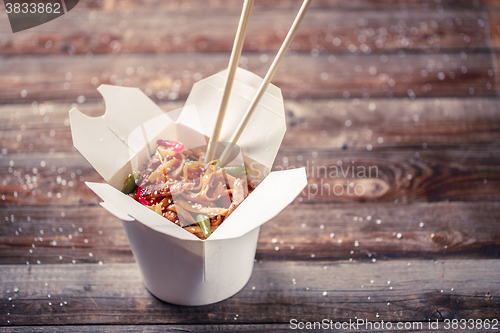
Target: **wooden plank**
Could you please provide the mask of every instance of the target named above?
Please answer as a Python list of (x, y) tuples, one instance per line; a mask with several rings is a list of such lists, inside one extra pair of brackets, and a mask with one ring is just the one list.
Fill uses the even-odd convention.
[(426, 322), (430, 319), (472, 318), (476, 319), (497, 318), (500, 314), (497, 277), (500, 261), (496, 260), (407, 260), (401, 261), (379, 261), (375, 263), (293, 262), (256, 262), (251, 280), (244, 289), (232, 298), (216, 304), (199, 307), (183, 307), (166, 304), (153, 297), (142, 284), (136, 264), (83, 265), (42, 265), (38, 266), (0, 265), (1, 277), (0, 286), (3, 302), (10, 311), (4, 309), (0, 319), (3, 324), (20, 325), (104, 324), (226, 324), (289, 323), (292, 318), (302, 321), (315, 321), (328, 318), (338, 321), (360, 318), (372, 321), (421, 321)]
[[(500, 46), (500, 12), (491, 10), (488, 14), (489, 29), (490, 41), (490, 47), (498, 49)], [(496, 10), (500, 9), (500, 5), (496, 4), (497, 5)]]
[(287, 132), (282, 147), (324, 148), (331, 147), (343, 147), (347, 149), (376, 149), (389, 147), (401, 149), (415, 149), (425, 143), (429, 146), (453, 148), (478, 147), (494, 149), (499, 146), (500, 130), (500, 105), (498, 100), (481, 98), (455, 99), (445, 98), (441, 99), (418, 99), (414, 100), (386, 99), (372, 99), (355, 101), (338, 99), (334, 100), (318, 100), (299, 102), (287, 101), (286, 105), (288, 124)]
[[(409, 205), (397, 205), (385, 203), (341, 204), (293, 204), (272, 220), (262, 227), (257, 250), (257, 258), (265, 260), (340, 260), (367, 261), (394, 258), (498, 258), (500, 254), (500, 232), (496, 223), (500, 218), (500, 203), (475, 203), (454, 202), (450, 203), (416, 203)], [(119, 220), (99, 206), (93, 206), (9, 207), (0, 207), (0, 264), (47, 264), (90, 263), (134, 263), (125, 233)]]
[[(500, 151), (491, 149), (477, 150), (451, 150), (428, 147), (427, 149), (394, 151), (390, 149), (381, 149), (369, 151), (358, 150), (294, 148), (282, 148), (275, 161), (274, 170), (281, 170), (304, 167), (308, 173), (309, 184), (304, 193), (302, 200), (318, 202), (392, 202), (401, 203), (458, 200), (497, 200), (500, 186)], [(101, 177), (79, 153), (56, 153), (50, 154), (34, 153), (17, 155), (11, 154), (0, 160), (0, 176), (4, 179), (0, 185), (0, 199), (5, 203), (20, 205), (62, 205), (97, 204), (97, 197), (85, 186), (84, 181), (102, 181)]]
[[(103, 332), (110, 333), (112, 332), (123, 333), (121, 332), (136, 333), (167, 332), (168, 333), (191, 332), (202, 332), (206, 333), (213, 332), (253, 332), (257, 333), (278, 332), (289, 332), (289, 325), (279, 324), (242, 325), (231, 325), (226, 325), (95, 325), (85, 326), (81, 325), (73, 326), (64, 326), (64, 332), (70, 333), (75, 332), (81, 333), (88, 332)], [(62, 326), (27, 326), (7, 327), (3, 326), (2, 332), (7, 333), (22, 332), (26, 333), (31, 332), (43, 333), (48, 332), (54, 332), (62, 329)]]
[[(154, 4), (133, 5), (137, 8), (114, 11), (98, 11), (79, 6), (68, 15), (63, 16), (56, 21), (41, 26), (35, 30), (13, 34), (8, 24), (0, 26), (0, 55), (33, 54), (111, 54), (124, 52), (129, 53), (202, 52), (230, 52), (232, 46), (241, 8), (240, 2), (232, 2), (239, 6), (230, 7), (172, 8), (168, 1), (166, 5)], [(402, 50), (408, 51), (439, 50), (471, 50), (488, 47), (487, 13), (452, 9), (444, 11), (422, 11), (423, 7), (412, 11), (397, 9), (390, 10), (340, 11), (330, 8), (311, 8), (305, 18), (292, 46), (297, 52), (309, 52), (313, 49), (321, 51), (365, 53)], [(296, 14), (294, 6), (289, 8), (256, 6), (250, 22), (243, 52), (277, 51)]]
[[(226, 325), (92, 325), (86, 326), (82, 325), (72, 326), (64, 326), (64, 331), (69, 333), (74, 332), (104, 332), (111, 333), (115, 332), (119, 333), (123, 332), (136, 333), (165, 332), (171, 333), (186, 332), (213, 332), (213, 333), (230, 331), (231, 332), (247, 332), (264, 333), (271, 332), (275, 333), (288, 332), (295, 326), (288, 324), (268, 324), (246, 325), (231, 325)], [(421, 333), (434, 333), (437, 329), (446, 330), (450, 330), (451, 322), (447, 323), (441, 321), (436, 324), (433, 320), (433, 328), (429, 330), (429, 322), (395, 322), (391, 323), (394, 332), (404, 332), (400, 330), (396, 331), (397, 327), (404, 329), (405, 325), (409, 329), (414, 329)], [(61, 329), (61, 326), (24, 326), (6, 327), (2, 327), (4, 333), (11, 333), (21, 332), (25, 333), (34, 332), (40, 333), (53, 332)], [(365, 329), (363, 325), (359, 326), (362, 332), (381, 332), (380, 329), (374, 328), (375, 322), (373, 322), (371, 328)], [(458, 329), (453, 329), (453, 332), (464, 333), (474, 331), (482, 332), (482, 329)], [(318, 325), (316, 330), (321, 329), (329, 329), (330, 325), (322, 327)], [(314, 332), (314, 330), (301, 329), (301, 332)], [(341, 329), (343, 323), (337, 322), (338, 328)], [(467, 327), (467, 322), (465, 326), (461, 323), (462, 327)], [(335, 321), (332, 325), (335, 330)], [(346, 323), (343, 327), (349, 327)], [(471, 323), (471, 327), (475, 326)], [(336, 330), (332, 332), (340, 332)], [(299, 329), (298, 327), (293, 329)]]
[[(496, 0), (442, 0), (438, 1), (414, 0), (354, 0), (347, 2), (340, 0), (315, 0), (310, 7), (313, 8), (332, 8), (336, 10), (350, 10), (377, 9), (381, 10), (394, 9), (403, 9), (428, 10), (466, 8), (470, 10), (485, 10), (485, 6), (494, 4)], [(182, 9), (186, 10), (197, 9), (208, 10), (213, 7), (223, 10), (229, 8), (241, 8), (241, 2), (230, 0), (174, 0), (166, 2), (159, 0), (108, 0), (104, 1), (86, 0), (82, 0), (79, 6), (97, 10), (101, 9), (106, 10), (112, 10), (116, 8), (123, 10), (136, 10), (146, 6), (151, 6), (157, 8), (168, 8), (172, 10)], [(254, 7), (290, 9), (288, 8), (297, 8), (299, 4), (294, 0), (255, 0)]]
[[(490, 53), (450, 54), (424, 54), (361, 55), (354, 57), (349, 54), (311, 56), (307, 54), (290, 53), (283, 61), (273, 81), (282, 91), (286, 98), (409, 97), (469, 97), (496, 96), (497, 87), (493, 75), (493, 59)], [(48, 57), (7, 57), (0, 59), (0, 102), (5, 103), (59, 100), (71, 102), (102, 99), (95, 87), (101, 83), (139, 87), (156, 100), (173, 100), (185, 98), (194, 82), (226, 68), (228, 59), (226, 54), (189, 54), (175, 53), (166, 55), (142, 54), (115, 56), (98, 55), (89, 60), (82, 56), (65, 56), (55, 55)], [(242, 58), (243, 66), (261, 76), (267, 71), (272, 54), (250, 54)]]
[[(369, 144), (374, 149), (386, 148), (415, 149), (425, 143), (430, 147), (445, 147), (449, 149), (496, 148), (500, 146), (500, 105), (498, 100), (489, 98), (473, 98), (469, 99), (449, 98), (440, 99), (417, 99), (413, 101), (406, 99), (386, 99), (350, 100), (338, 99), (303, 101), (286, 100), (287, 133), (282, 144), (282, 148), (327, 148), (366, 149)], [(72, 152), (72, 144), (68, 113), (72, 106), (68, 103), (44, 103), (36, 106), (28, 104), (14, 104), (0, 105), (0, 143), (7, 152)], [(91, 116), (98, 116), (104, 113), (104, 105), (90, 102), (77, 105), (80, 111)], [(183, 107), (183, 101), (161, 103), (160, 107), (167, 111)]]
[(365, 202), (370, 201), (404, 203), (420, 201), (465, 200), (498, 200), (498, 192), (500, 188), (500, 170), (497, 160), (498, 150), (480, 150), (455, 151), (427, 148), (420, 151), (403, 150), (396, 153), (392, 150), (379, 149), (370, 152), (319, 150), (306, 149), (281, 149), (273, 170), (283, 170), (304, 167), (308, 173), (308, 185), (303, 196), (303, 200), (318, 202)]

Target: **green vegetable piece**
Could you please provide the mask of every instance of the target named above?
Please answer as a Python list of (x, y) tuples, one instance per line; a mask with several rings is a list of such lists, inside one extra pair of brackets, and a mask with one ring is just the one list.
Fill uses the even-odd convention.
[(241, 177), (246, 175), (247, 173), (246, 167), (243, 165), (237, 165), (233, 166), (229, 166), (222, 168), (226, 173), (234, 177)]
[(196, 220), (201, 228), (205, 237), (206, 238), (211, 235), (210, 217), (207, 215), (203, 214), (199, 214), (196, 216)]
[(124, 183), (124, 186), (122, 190), (123, 193), (128, 194), (135, 192), (135, 191), (137, 188), (135, 174), (133, 173), (131, 173), (127, 178)]

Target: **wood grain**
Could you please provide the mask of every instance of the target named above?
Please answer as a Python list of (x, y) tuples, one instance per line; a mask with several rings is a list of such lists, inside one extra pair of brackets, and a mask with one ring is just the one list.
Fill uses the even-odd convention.
[[(417, 203), (406, 205), (389, 203), (379, 204), (303, 204), (296, 203), (288, 207), (280, 214), (261, 228), (256, 257), (260, 260), (340, 260), (367, 261), (393, 258), (498, 258), (500, 254), (500, 232), (496, 224), (500, 217), (500, 203), (481, 203)], [(46, 207), (0, 207), (0, 264), (49, 264), (88, 263), (130, 263), (134, 262), (126, 236), (119, 220), (99, 206), (54, 206)]]
[[(354, 57), (348, 54), (310, 56), (305, 54), (290, 53), (283, 61), (273, 81), (282, 91), (286, 98), (329, 98), (410, 97), (472, 97), (495, 96), (497, 91), (491, 54), (481, 53), (437, 55), (433, 54), (365, 55)], [(65, 101), (72, 102), (102, 99), (96, 88), (101, 83), (139, 87), (155, 100), (166, 101), (186, 98), (194, 82), (226, 68), (228, 55), (207, 53), (202, 55), (195, 53), (188, 55), (175, 53), (167, 56), (162, 55), (142, 54), (115, 56), (99, 55), (86, 60), (84, 55), (66, 56), (54, 55), (47, 57), (28, 56), (22, 57), (6, 57), (0, 59), (0, 102), (5, 103), (20, 103), (52, 101)], [(261, 76), (267, 71), (272, 56), (249, 54), (242, 56), (242, 66)]]
[[(496, 148), (500, 146), (500, 105), (498, 100), (490, 98), (474, 98), (470, 99), (450, 98), (413, 99), (381, 99), (355, 100), (333, 99), (302, 101), (285, 100), (285, 106), (287, 122), (287, 132), (282, 144), (282, 148), (327, 148), (366, 149), (371, 145), (372, 149), (388, 148), (409, 149), (418, 149), (425, 143), (430, 147), (445, 147), (449, 149)], [(34, 106), (27, 104), (14, 104), (0, 105), (0, 142), (3, 148), (12, 153), (35, 152), (68, 152), (73, 150), (69, 123), (68, 112), (73, 106), (69, 103), (55, 103), (47, 102)], [(98, 116), (104, 114), (104, 104), (88, 102), (77, 105), (78, 109), (89, 116)], [(168, 111), (183, 107), (183, 101), (159, 103), (161, 108)]]
[[(188, 10), (185, 6), (173, 9), (170, 4), (147, 4), (131, 9), (97, 11), (79, 6), (69, 14), (34, 30), (13, 34), (8, 24), (0, 25), (0, 55), (33, 54), (91, 54), (198, 52), (225, 52), (228, 57), (232, 46), (241, 8), (237, 6), (231, 7), (210, 7), (203, 5)], [(484, 49), (488, 46), (487, 15), (483, 12), (467, 12), (454, 9), (443, 11), (410, 11), (402, 9), (341, 11), (330, 7), (309, 9), (291, 48), (298, 52), (327, 52), (349, 52), (365, 54), (375, 52), (392, 52), (403, 50), (408, 52), (466, 50)], [(269, 7), (256, 7), (250, 21), (243, 52), (277, 51), (296, 14), (295, 8)]]
[[(431, 10), (435, 10), (440, 6), (444, 9), (455, 9), (457, 8), (473, 10), (485, 10), (487, 6), (491, 6), (495, 4), (496, 0), (442, 0), (438, 2), (433, 1), (419, 0), (354, 0), (347, 2), (340, 0), (316, 0), (311, 4), (311, 8), (320, 8), (324, 9), (329, 8), (346, 11), (364, 9), (414, 9), (420, 11)], [(136, 10), (142, 7), (147, 6), (158, 8), (180, 9), (189, 10), (198, 8), (213, 7), (222, 9), (231, 8), (241, 8), (243, 1), (223, 0), (174, 0), (166, 2), (161, 0), (108, 0), (104, 1), (88, 0), (82, 0), (79, 6), (94, 9), (112, 10), (116, 9), (125, 10)], [(256, 0), (254, 7), (290, 9), (300, 7), (295, 0)]]
[[(252, 332), (256, 333), (265, 332), (281, 333), (290, 331), (290, 324), (270, 324), (248, 325), (230, 325), (225, 325), (87, 325), (64, 326), (65, 332), (115, 332), (145, 333), (158, 332), (178, 333), (179, 332), (198, 332), (213, 333), (230, 331), (231, 332)], [(39, 333), (52, 332), (60, 329), (60, 326), (18, 326), (14, 327), (3, 327), (3, 331), (7, 333), (26, 332), (35, 332)], [(432, 329), (428, 331), (429, 322), (408, 322), (409, 328), (413, 327), (421, 333), (432, 333), (439, 329), (445, 330), (445, 327), (449, 327), (449, 323), (440, 322)], [(457, 329), (452, 331), (459, 333), (474, 332), (481, 332), (481, 329)], [(363, 329), (363, 332), (381, 332), (380, 329), (369, 329)], [(398, 323), (394, 322), (392, 327), (397, 327)], [(422, 326), (423, 330), (418, 329)], [(308, 332), (305, 328), (303, 331)]]
[(251, 280), (242, 291), (226, 301), (202, 307), (182, 307), (164, 303), (153, 297), (142, 284), (136, 264), (29, 265), (2, 265), (0, 286), (4, 303), (9, 305), (10, 315), (0, 314), (0, 322), (15, 325), (61, 325), (77, 321), (81, 324), (173, 324), (227, 324), (288, 323), (293, 317), (305, 322), (330, 318), (336, 321), (363, 318), (372, 321), (425, 321), (432, 319), (457, 318), (499, 318), (499, 284), (495, 282), (500, 263), (496, 260), (404, 260), (371, 263), (293, 262), (256, 262)]

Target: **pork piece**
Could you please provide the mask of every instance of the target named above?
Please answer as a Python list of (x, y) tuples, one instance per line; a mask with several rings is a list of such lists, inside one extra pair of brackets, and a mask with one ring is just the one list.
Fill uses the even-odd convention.
[(234, 211), (245, 198), (247, 192), (245, 186), (245, 182), (239, 178), (236, 178), (234, 182), (232, 194), (232, 202), (227, 213), (226, 218)]
[(170, 193), (173, 195), (180, 194), (186, 191), (192, 190), (194, 188), (195, 184), (196, 183), (188, 182), (178, 182), (169, 186), (170, 189)]

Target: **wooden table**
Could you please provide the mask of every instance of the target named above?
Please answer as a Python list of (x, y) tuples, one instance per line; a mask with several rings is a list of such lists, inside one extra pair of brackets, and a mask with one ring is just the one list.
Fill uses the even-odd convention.
[[(291, 48), (273, 82), (281, 88), (286, 101), (288, 130), (273, 168), (309, 167), (307, 192), (261, 229), (253, 275), (242, 292), (220, 303), (198, 307), (173, 306), (155, 299), (144, 287), (120, 221), (99, 206), (99, 200), (83, 182), (103, 180), (73, 147), (67, 111), (74, 105), (89, 115), (102, 115), (105, 108), (96, 88), (102, 83), (140, 87), (167, 111), (181, 106), (194, 82), (226, 68), (242, 1), (87, 0), (61, 18), (28, 31), (12, 34), (2, 8), (0, 19), (0, 279), (2, 332), (34, 331), (95, 332), (208, 331), (275, 332), (290, 330), (293, 318), (302, 323), (329, 320), (336, 324), (360, 319), (372, 322), (367, 331), (389, 331), (375, 325), (389, 322), (428, 331), (430, 322), (439, 321), (440, 329), (447, 332), (445, 320), (500, 320), (500, 121), (498, 55), (500, 44), (500, 1), (490, 0), (382, 0), (315, 0)], [(263, 76), (300, 5), (299, 0), (256, 1), (240, 65)], [(363, 168), (372, 171), (371, 177), (356, 173)]]

